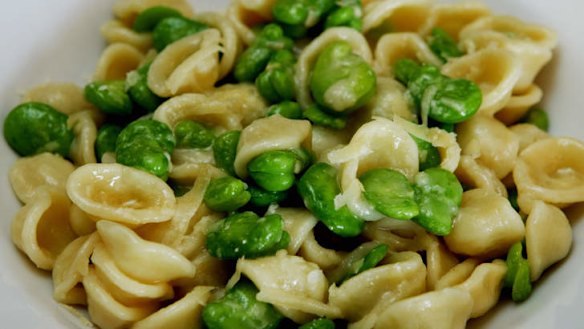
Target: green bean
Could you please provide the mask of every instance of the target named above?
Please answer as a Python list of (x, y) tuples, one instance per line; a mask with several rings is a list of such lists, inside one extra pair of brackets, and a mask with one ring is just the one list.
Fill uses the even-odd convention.
[(319, 318), (314, 320), (313, 320), (302, 325), (297, 329), (335, 329), (335, 324), (332, 320), (325, 318)]
[(58, 111), (49, 105), (37, 102), (27, 102), (19, 105), (12, 109), (8, 114), (5, 119), (3, 127), (5, 140), (12, 149), (21, 156), (29, 156), (45, 152), (49, 152), (59, 154), (65, 157), (69, 156), (70, 147), (74, 137), (72, 130), (67, 126), (68, 116)]
[(272, 13), (275, 21), (281, 25), (282, 25), (288, 36), (295, 38), (300, 38), (306, 35), (307, 30), (318, 24), (325, 15), (333, 8), (335, 3), (334, 0), (276, 0), (272, 9)]
[(296, 59), (291, 50), (279, 50), (274, 53), (268, 63), (265, 70), (259, 75), (255, 81), (255, 83), (260, 94), (267, 100), (272, 103), (292, 100), (295, 96), (294, 83), (294, 66)]
[(376, 89), (376, 74), (365, 60), (353, 52), (352, 46), (348, 42), (342, 41), (337, 41), (327, 46), (319, 55), (314, 66), (310, 81), (310, 89), (315, 102), (320, 105), (325, 109), (335, 113), (348, 113), (361, 107), (367, 103), (375, 93)]
[(293, 186), (296, 179), (295, 174), (297, 158), (294, 152), (282, 150), (275, 150), (266, 152), (256, 157), (249, 162), (247, 166), (249, 175), (255, 182), (259, 186), (268, 191), (277, 192), (287, 190)]
[(350, 212), (346, 205), (337, 209), (335, 206), (334, 199), (340, 192), (340, 188), (337, 181), (337, 172), (335, 168), (325, 163), (320, 162), (309, 167), (299, 180), (297, 185), (298, 191), (302, 198), (306, 207), (331, 231), (336, 234), (343, 237), (351, 237), (359, 235), (364, 228), (364, 221)]
[(222, 298), (210, 302), (203, 307), (202, 318), (206, 329), (276, 329), (283, 317), (271, 304), (256, 300), (256, 296), (259, 291), (253, 284), (247, 280), (240, 280), (231, 288), (226, 293)]
[(452, 222), (453, 218), (458, 212), (462, 199), (463, 188), (454, 174), (446, 170), (439, 167), (434, 167), (418, 173), (414, 179), (415, 198), (421, 212), (415, 217), (411, 219), (431, 233), (440, 236), (448, 235), (452, 228)]
[(385, 244), (377, 242), (368, 242), (361, 245), (346, 256), (345, 264), (340, 268), (340, 272), (333, 271), (330, 280), (336, 283), (341, 283), (362, 272), (375, 267), (387, 254), (389, 247)]
[(148, 71), (150, 67), (150, 63), (148, 63), (135, 70), (128, 73), (126, 80), (126, 86), (128, 94), (133, 102), (149, 113), (154, 112), (164, 100), (164, 99), (153, 93), (149, 87), (147, 81)]
[(269, 107), (267, 112), (267, 116), (278, 114), (289, 119), (303, 119), (302, 109), (300, 105), (296, 102), (290, 101), (284, 101), (277, 104), (275, 104)]
[(513, 302), (521, 302), (527, 299), (531, 295), (532, 287), (530, 277), (530, 272), (528, 262), (523, 255), (523, 242), (515, 242), (508, 251), (506, 261), (507, 267), (507, 271), (503, 281), (503, 286), (507, 288), (511, 288), (511, 294)]
[(95, 142), (95, 150), (98, 161), (100, 161), (105, 153), (115, 153), (116, 143), (117, 138), (123, 128), (114, 124), (105, 124), (98, 130)]
[(334, 114), (330, 113), (322, 109), (322, 107), (317, 104), (313, 104), (305, 109), (303, 113), (304, 117), (313, 123), (313, 124), (338, 130), (345, 128), (348, 120), (347, 115), (343, 114), (344, 113)]
[(180, 16), (175, 17), (171, 16), (160, 20), (152, 31), (153, 45), (158, 52), (162, 51), (166, 46), (187, 36), (195, 34), (208, 28), (206, 24)]
[(407, 62), (399, 62), (404, 66), (410, 66), (408, 67), (402, 68), (405, 72), (406, 78), (410, 78), (407, 83), (408, 92), (411, 96), (417, 108), (420, 109), (422, 105), (424, 94), (429, 87), (437, 84), (441, 81), (448, 78), (446, 76), (442, 75), (439, 69), (433, 65), (423, 64), (416, 69)]
[(512, 288), (519, 265), (520, 262), (523, 258), (523, 245), (521, 241), (515, 243), (511, 246), (507, 252), (506, 260), (507, 270), (506, 274), (503, 281), (503, 286), (507, 288)]
[(280, 26), (272, 23), (265, 26), (260, 32), (252, 44), (241, 54), (236, 63), (234, 70), (234, 75), (237, 80), (241, 82), (253, 82), (265, 69), (274, 53), (280, 50), (291, 50), (293, 47), (293, 41), (284, 35), (284, 32)]
[(405, 59), (401, 59), (395, 62), (393, 69), (395, 78), (403, 84), (407, 86), (410, 80), (412, 80), (414, 76), (416, 76), (421, 67), (418, 63), (413, 60), (407, 58)]
[(242, 181), (231, 176), (223, 176), (225, 177), (215, 178), (211, 180), (204, 194), (204, 202), (212, 210), (224, 212), (230, 212), (234, 211), (248, 203), (250, 199), (251, 195), (249, 191), (247, 191), (247, 185)]
[(212, 145), (215, 137), (211, 130), (200, 123), (189, 120), (183, 120), (178, 123), (174, 128), (174, 132), (176, 140), (176, 148), (206, 148)]
[(215, 162), (217, 167), (223, 170), (230, 175), (235, 176), (234, 163), (235, 159), (241, 131), (229, 131), (217, 136), (212, 146), (213, 154)]
[(549, 120), (547, 112), (540, 108), (531, 108), (520, 121), (521, 122), (529, 123), (534, 125), (540, 129), (544, 131), (548, 131), (549, 127)]
[(439, 152), (437, 148), (433, 146), (430, 142), (427, 141), (410, 134), (412, 138), (416, 143), (418, 148), (419, 160), (419, 170), (422, 171), (426, 170), (426, 169), (439, 166), (441, 162), (441, 157)]
[(442, 61), (446, 62), (448, 59), (462, 56), (463, 52), (459, 49), (455, 41), (444, 29), (435, 26), (432, 30), (430, 35), (428, 39), (428, 43), (430, 48)]
[(84, 89), (85, 98), (103, 112), (108, 114), (121, 115), (128, 115), (132, 113), (133, 109), (133, 105), (129, 95), (127, 94), (126, 90), (125, 81), (121, 80), (109, 80), (107, 81), (94, 81), (86, 85)]
[(443, 79), (435, 85), (425, 90), (422, 102), (422, 111), (424, 111), (424, 107), (428, 106), (428, 114), (430, 118), (443, 123), (449, 123), (454, 124), (462, 122), (470, 118), (478, 111), (482, 102), (482, 93), (478, 85), (469, 80), (463, 79), (449, 79)]
[(137, 32), (151, 32), (162, 19), (169, 17), (178, 17), (182, 16), (180, 12), (176, 9), (164, 6), (154, 6), (146, 9), (139, 13), (134, 22), (132, 26), (132, 29)]
[(170, 155), (173, 151), (175, 146), (174, 136), (171, 129), (165, 124), (158, 121), (147, 119), (134, 121), (121, 131), (116, 141), (116, 162), (128, 166), (140, 169), (153, 174), (164, 180), (167, 179), (170, 168)]
[(220, 259), (237, 259), (241, 257), (254, 258), (275, 254), (278, 250), (286, 248), (290, 241), (290, 236), (284, 229), (284, 222), (280, 215), (276, 214), (271, 214), (261, 218), (251, 211), (241, 212), (229, 216), (216, 223), (209, 231), (206, 238), (206, 247), (211, 255)]
[(359, 177), (364, 189), (363, 195), (368, 202), (379, 212), (389, 217), (397, 219), (408, 220), (419, 214), (419, 209), (415, 199), (414, 190), (413, 186), (405, 176), (399, 172), (395, 170), (384, 168), (370, 170), (364, 173)]
[(325, 21), (325, 28), (327, 29), (333, 27), (340, 26), (344, 26), (352, 28), (358, 31), (361, 31), (363, 23), (362, 19), (363, 13), (362, 3), (361, 0), (345, 0), (343, 1), (338, 1), (336, 6), (333, 10), (328, 16)]
[(251, 197), (249, 203), (257, 207), (265, 207), (270, 205), (279, 203), (287, 198), (289, 194), (288, 190), (284, 191), (268, 191), (256, 186), (250, 185), (248, 188)]

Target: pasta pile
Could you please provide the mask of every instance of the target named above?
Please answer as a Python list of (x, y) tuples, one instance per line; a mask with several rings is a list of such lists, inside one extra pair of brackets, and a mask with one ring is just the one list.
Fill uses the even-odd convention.
[[(534, 80), (544, 65), (550, 61), (558, 40), (551, 30), (511, 17), (494, 15), (485, 5), (476, 2), (440, 3), (425, 0), (356, 0), (361, 27), (335, 26), (295, 39), (291, 49), (297, 60), (288, 66), (293, 77), (293, 98), (303, 111), (320, 102), (312, 90), (320, 56), (334, 43), (348, 44), (356, 62), (371, 68), (375, 90), (360, 107), (334, 119), (346, 120), (338, 128), (316, 123), (311, 119), (268, 114), (274, 103), (258, 91), (257, 83), (240, 81), (236, 67), (248, 48), (256, 47), (260, 28), (274, 21), (275, 0), (234, 0), (225, 12), (199, 13), (184, 0), (118, 0), (113, 9), (114, 18), (100, 30), (108, 43), (98, 61), (92, 81), (129, 80), (147, 62), (147, 87), (162, 100), (146, 117), (173, 131), (183, 121), (199, 122), (217, 135), (239, 132), (232, 173), (221, 166), (210, 145), (198, 148), (177, 147), (160, 158), (170, 161), (168, 174), (155, 175), (140, 168), (119, 163), (122, 152), (95, 153), (98, 132), (113, 116), (97, 107), (79, 85), (53, 82), (34, 87), (24, 94), (23, 102), (43, 102), (65, 114), (74, 136), (69, 156), (46, 152), (19, 158), (10, 169), (10, 183), (23, 205), (12, 221), (11, 237), (15, 245), (39, 268), (52, 273), (55, 301), (70, 305), (86, 305), (91, 321), (101, 328), (196, 328), (213, 327), (204, 309), (225, 297), (242, 282), (251, 282), (257, 291), (254, 300), (272, 307), (279, 320), (256, 328), (297, 327), (319, 319), (333, 319), (337, 326), (358, 329), (385, 328), (464, 328), (470, 319), (480, 317), (492, 309), (513, 284), (505, 285), (511, 271), (528, 275), (527, 285), (538, 280), (546, 269), (568, 255), (572, 242), (572, 228), (562, 208), (584, 201), (584, 143), (568, 137), (554, 137), (521, 118), (542, 100), (542, 91)], [(334, 197), (335, 210), (359, 218), (360, 232), (339, 237), (307, 202), (269, 202), (256, 217), (264, 221), (281, 217), (283, 227), (273, 248), (255, 257), (241, 256), (225, 242), (213, 248), (236, 256), (222, 259), (211, 247), (207, 237), (236, 212), (230, 204), (211, 207), (207, 192), (219, 178), (231, 176), (245, 182), (243, 189), (250, 189), (251, 163), (267, 151), (306, 150), (311, 163), (320, 163), (337, 172), (338, 192)], [(373, 169), (388, 168), (400, 173), (409, 184), (421, 179), (421, 151), (414, 138), (427, 142), (439, 152), (438, 168), (453, 174), (465, 188), (446, 235), (435, 234), (414, 220), (395, 219), (380, 212), (364, 197), (362, 175)], [(483, 100), (473, 117), (450, 126), (437, 124), (415, 109), (409, 88), (398, 79), (396, 63), (404, 59), (437, 67), (443, 76), (471, 81), (479, 87)], [(207, 27), (158, 48), (151, 32), (138, 32), (131, 28), (140, 13), (161, 5)], [(453, 38), (462, 55), (442, 58), (426, 42), (437, 26)], [(335, 109), (355, 99), (345, 100), (344, 85), (325, 98)], [(370, 268), (349, 272), (373, 250), (384, 252)], [(510, 267), (512, 254), (527, 262), (528, 273)], [(293, 172), (299, 177), (306, 168)]]

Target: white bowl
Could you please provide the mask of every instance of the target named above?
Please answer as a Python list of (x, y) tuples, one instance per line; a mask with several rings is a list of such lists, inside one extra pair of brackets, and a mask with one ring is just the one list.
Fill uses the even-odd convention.
[[(78, 82), (79, 86), (85, 84), (91, 75), (98, 57), (105, 44), (99, 32), (100, 25), (111, 17), (112, 0), (89, 1), (67, 0), (22, 0), (6, 2), (2, 7), (0, 43), (4, 48), (0, 56), (0, 121), (3, 122), (7, 112), (18, 103), (20, 93), (30, 87), (49, 80)], [(584, 74), (584, 39), (580, 33), (584, 31), (584, 19), (580, 16), (584, 9), (584, 2), (572, 0), (488, 0), (487, 4), (497, 13), (514, 15), (525, 20), (542, 24), (558, 31), (559, 43), (553, 60), (537, 78), (544, 91), (544, 106), (551, 116), (551, 134), (559, 136), (571, 136), (584, 139), (584, 113), (581, 109), (582, 85)], [(16, 158), (3, 139), (0, 137), (0, 214), (0, 328), (77, 328), (86, 326), (62, 306), (53, 301), (50, 275), (36, 269), (13, 245), (10, 239), (10, 222), (20, 206), (11, 189), (7, 177), (7, 170)], [(583, 328), (584, 314), (581, 310), (584, 299), (584, 226), (580, 222), (584, 214), (584, 207), (578, 206), (567, 210), (574, 229), (574, 245), (568, 259), (549, 270), (535, 285), (534, 292), (527, 302), (517, 305), (507, 301), (477, 321), (469, 322), (469, 328)], [(191, 1), (196, 11), (225, 8), (228, 0)]]

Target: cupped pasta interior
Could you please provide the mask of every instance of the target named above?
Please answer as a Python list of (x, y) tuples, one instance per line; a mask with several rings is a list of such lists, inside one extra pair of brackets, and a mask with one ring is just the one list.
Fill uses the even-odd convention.
[(174, 213), (176, 203), (173, 190), (164, 182), (155, 176), (140, 170), (118, 164), (89, 164), (77, 168), (69, 177), (67, 181), (67, 193), (72, 201), (81, 209), (97, 219), (106, 219), (132, 225), (139, 225), (154, 222), (161, 222), (169, 220)]

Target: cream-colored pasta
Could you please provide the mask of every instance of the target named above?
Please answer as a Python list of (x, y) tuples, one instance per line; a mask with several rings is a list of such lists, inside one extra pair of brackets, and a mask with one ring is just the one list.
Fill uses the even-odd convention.
[(432, 6), (431, 10), (428, 17), (418, 32), (422, 35), (429, 35), (433, 28), (441, 28), (450, 36), (455, 40), (458, 40), (460, 31), (466, 26), (480, 18), (491, 14), (489, 8), (484, 4), (480, 2), (471, 0), (466, 0), (452, 3), (438, 3)]
[(417, 32), (423, 25), (427, 19), (432, 7), (432, 1), (428, 0), (380, 0), (373, 1), (365, 5), (363, 9), (363, 32), (369, 35), (381, 34), (385, 32)]
[(486, 167), (491, 169), (500, 180), (511, 172), (515, 165), (518, 153), (519, 146), (519, 142), (516, 136), (507, 127), (497, 120), (491, 117), (485, 116), (479, 114), (464, 122), (457, 125), (456, 130), (457, 136), (457, 140), (460, 145), (462, 150), (462, 154), (476, 157), (476, 161)]
[(163, 6), (172, 8), (178, 10), (183, 16), (190, 17), (193, 15), (193, 10), (191, 4), (186, 0), (117, 0), (113, 7), (113, 11), (114, 15), (125, 23), (130, 26), (138, 15), (140, 13), (146, 9), (157, 6)]
[(465, 50), (470, 53), (483, 49), (495, 47), (505, 49), (511, 51), (518, 60), (521, 73), (520, 77), (513, 89), (516, 92), (523, 92), (532, 84), (535, 77), (544, 65), (550, 61), (552, 56), (552, 51), (555, 47), (557, 43), (557, 37), (553, 31), (538, 25), (526, 23), (514, 17), (490, 15), (482, 18), (469, 25), (460, 32), (460, 43)]
[(312, 69), (320, 53), (329, 45), (334, 42), (341, 41), (349, 43), (352, 47), (354, 53), (360, 56), (368, 64), (372, 64), (372, 55), (371, 50), (366, 40), (363, 35), (353, 29), (345, 27), (334, 27), (326, 30), (308, 44), (303, 50), (299, 56), (296, 66), (295, 81), (298, 101), (303, 108), (310, 106), (313, 102), (309, 86), (310, 82), (311, 74)]
[(428, 290), (434, 290), (439, 280), (455, 266), (459, 263), (458, 258), (437, 238), (431, 235), (427, 235), (428, 242), (426, 244), (426, 263), (427, 273), (426, 278)]
[(531, 281), (537, 281), (545, 269), (566, 257), (571, 249), (573, 237), (572, 228), (565, 214), (558, 208), (540, 201), (536, 201), (531, 212), (526, 221), (526, 231), (525, 242), (530, 273)]
[(287, 248), (288, 253), (292, 255), (297, 253), (308, 236), (316, 225), (318, 220), (313, 214), (305, 209), (297, 208), (282, 208), (278, 207), (272, 211), (270, 209), (267, 213), (275, 213), (280, 215), (284, 222), (285, 231), (289, 233), (290, 237), (290, 242)]
[(90, 163), (97, 163), (95, 152), (95, 142), (97, 135), (97, 127), (91, 116), (91, 112), (87, 111), (82, 111), (70, 115), (67, 123), (74, 133), (75, 137), (71, 145), (70, 156), (75, 164), (75, 165), (79, 166)]
[(351, 120), (359, 120), (367, 121), (374, 117), (383, 117), (388, 119), (392, 119), (397, 115), (405, 120), (414, 122), (416, 120), (415, 111), (405, 94), (406, 90), (405, 86), (400, 83), (396, 80), (388, 77), (378, 76), (377, 81), (376, 92), (371, 101), (366, 104), (363, 109), (359, 110), (356, 115), (363, 118), (356, 118)]
[(531, 108), (540, 102), (543, 96), (542, 90), (536, 85), (532, 83), (525, 91), (520, 94), (513, 94), (503, 109), (494, 114), (496, 118), (505, 124), (508, 125), (518, 122), (527, 112)]
[(153, 119), (163, 122), (172, 127), (182, 120), (193, 120), (216, 128), (217, 133), (229, 130), (239, 130), (248, 125), (255, 120), (265, 115), (267, 109), (267, 105), (265, 101), (259, 94), (254, 85), (248, 84), (243, 84), (231, 85), (227, 84), (204, 94), (193, 93), (176, 96), (161, 104), (154, 113)]
[(246, 45), (250, 45), (255, 39), (255, 34), (252, 29), (254, 26), (264, 24), (272, 20), (272, 8), (276, 0), (232, 0), (227, 10), (227, 16), (234, 26), (239, 36)]
[(444, 239), (445, 243), (452, 252), (463, 255), (486, 258), (491, 257), (499, 257), (505, 255), (510, 246), (524, 238), (525, 234), (525, 228), (521, 217), (513, 208), (507, 199), (490, 190), (482, 189), (473, 189), (463, 193), (462, 203), (458, 215), (454, 218), (452, 231)]
[(142, 33), (134, 31), (132, 28), (124, 24), (119, 20), (111, 20), (102, 25), (100, 29), (101, 34), (109, 44), (118, 43), (127, 44), (136, 48), (145, 53), (152, 47), (153, 43), (151, 34), (147, 33)]
[(387, 263), (361, 273), (343, 282), (340, 286), (332, 285), (329, 289), (329, 304), (340, 309), (344, 318), (351, 322), (355, 322), (363, 319), (358, 327), (366, 323), (374, 322), (379, 313), (387, 306), (399, 300), (422, 293), (426, 290), (426, 275), (425, 266), (419, 254), (412, 252), (404, 252), (390, 255)]
[(286, 118), (280, 115), (275, 115), (256, 120), (251, 124), (242, 130), (237, 148), (237, 152), (234, 162), (235, 173), (242, 178), (247, 178), (247, 164), (257, 156), (265, 152), (273, 150), (303, 149), (311, 150), (311, 125), (309, 121), (305, 120), (294, 120)]
[(56, 82), (52, 81), (38, 85), (26, 91), (26, 92), (22, 97), (22, 102), (39, 102), (47, 104), (59, 111), (68, 115), (82, 111), (90, 111), (92, 119), (98, 124), (101, 124), (104, 120), (105, 115), (93, 105), (85, 99), (83, 89), (74, 83), (62, 82)]
[(382, 36), (377, 43), (374, 54), (374, 67), (378, 74), (393, 76), (393, 66), (398, 60), (407, 58), (422, 63), (430, 64), (438, 67), (442, 66), (442, 61), (432, 51), (419, 34), (411, 32), (402, 32), (400, 33), (389, 33)]
[(184, 282), (180, 281), (177, 282), (178, 287), (187, 291), (191, 291), (192, 287), (202, 286), (225, 287), (230, 277), (233, 273), (232, 265), (229, 261), (221, 260), (209, 254), (207, 250), (203, 248), (192, 260), (192, 262), (197, 269), (197, 272), (195, 277)]
[(453, 267), (438, 280), (435, 286), (435, 290), (439, 290), (448, 287), (454, 286), (463, 282), (470, 277), (474, 270), (482, 262), (477, 258), (468, 258)]
[(369, 239), (381, 242), (387, 244), (390, 250), (397, 251), (421, 251), (427, 248), (429, 240), (427, 237), (428, 233), (423, 228), (411, 221), (406, 221), (387, 218), (381, 220), (367, 223), (364, 230), (363, 235)]
[(113, 259), (113, 262), (128, 276), (145, 283), (150, 283), (165, 282), (181, 278), (192, 278), (195, 274), (196, 270), (189, 260), (175, 250), (165, 245), (145, 240), (141, 238), (132, 230), (118, 223), (102, 220), (97, 223), (97, 230), (104, 244), (106, 249)]
[(521, 71), (520, 64), (515, 56), (509, 51), (504, 49), (490, 48), (486, 48), (479, 51), (458, 58), (452, 59), (442, 67), (442, 73), (451, 77), (468, 79), (477, 83), (481, 90), (483, 97), (479, 112), (489, 115), (493, 115), (504, 107), (507, 103), (512, 95), (513, 89), (520, 77)]
[(473, 301), (472, 305), (473, 305), (470, 317), (474, 318), (482, 316), (495, 306), (499, 299), (503, 284), (503, 280), (507, 271), (507, 266), (504, 261), (497, 259), (490, 263), (482, 263), (475, 268), (469, 278), (455, 287), (468, 291), (471, 296)]
[(98, 242), (95, 246), (91, 257), (91, 261), (94, 266), (95, 272), (105, 289), (119, 302), (125, 305), (134, 305), (151, 301), (160, 301), (169, 299), (173, 297), (174, 293), (171, 285), (164, 281), (160, 282), (148, 283), (141, 282), (127, 275), (116, 265), (112, 256), (106, 249), (102, 242)]
[(154, 312), (159, 307), (154, 303), (144, 303), (136, 305), (125, 305), (117, 301), (107, 290), (96, 274), (95, 269), (91, 268), (88, 273), (84, 278), (82, 282), (87, 294), (87, 306), (88, 312), (93, 322), (103, 329), (109, 329), (129, 327), (133, 323), (144, 318)]
[(211, 28), (183, 38), (169, 45), (156, 56), (148, 71), (148, 87), (157, 95), (163, 97), (169, 97), (186, 93), (209, 91), (220, 78), (219, 55), (222, 51), (221, 40), (221, 33), (216, 29)]
[(340, 315), (337, 308), (326, 304), (328, 293), (327, 294), (328, 282), (323, 272), (316, 264), (308, 262), (301, 257), (289, 255), (284, 251), (278, 251), (276, 255), (255, 259), (240, 258), (237, 263), (237, 270), (250, 279), (259, 289), (257, 296), (258, 300), (271, 303), (283, 314), (297, 323), (304, 323), (317, 316), (329, 316), (336, 317)]
[(333, 269), (341, 263), (346, 252), (339, 251), (321, 246), (315, 238), (313, 230), (310, 230), (301, 245), (298, 255), (310, 262), (317, 264), (324, 271)]
[(90, 258), (96, 244), (99, 240), (98, 234), (90, 234), (92, 235), (81, 236), (70, 243), (66, 247), (55, 260), (52, 272), (53, 286), (53, 296), (56, 301), (61, 303), (82, 305), (86, 305), (86, 292), (81, 284), (83, 277), (87, 275), (89, 271)]
[(161, 222), (169, 220), (173, 216), (175, 209), (175, 198), (172, 189), (163, 181), (153, 175), (135, 168), (128, 167), (118, 164), (90, 164), (77, 168), (69, 177), (67, 183), (67, 193), (72, 201), (80, 208), (95, 218), (116, 221), (132, 225), (138, 225), (153, 222)]
[(466, 327), (466, 323), (469, 318), (472, 311), (473, 303), (472, 297), (468, 292), (458, 288), (447, 288), (442, 290), (429, 292), (413, 297), (407, 298), (390, 305), (380, 314), (373, 328), (377, 329), (390, 328), (414, 329), (418, 328), (451, 329), (461, 329)]
[(197, 329), (202, 328), (202, 310), (210, 298), (213, 288), (208, 286), (198, 286), (191, 291), (179, 300), (157, 311), (145, 318), (135, 323), (132, 327), (134, 329), (153, 329), (162, 328), (185, 329)]
[(123, 43), (112, 43), (103, 51), (97, 63), (94, 74), (93, 80), (97, 81), (110, 80), (125, 80), (127, 73), (138, 68), (144, 59), (142, 52), (133, 46)]
[(584, 143), (571, 138), (547, 138), (535, 142), (520, 153), (517, 163), (513, 171), (513, 175), (518, 191), (518, 203), (522, 211), (529, 214), (536, 200), (540, 200), (561, 207), (577, 202), (584, 202), (584, 152)]
[(9, 171), (8, 177), (13, 190), (16, 195), (21, 202), (27, 203), (34, 199), (35, 195), (41, 186), (50, 186), (60, 191), (64, 192), (67, 179), (69, 175), (75, 168), (71, 163), (60, 156), (50, 153), (42, 153), (37, 155), (17, 159), (12, 165)]
[(460, 182), (470, 187), (475, 188), (487, 189), (488, 190), (493, 191), (499, 195), (505, 197), (508, 195), (506, 187), (493, 170), (477, 162), (475, 157), (467, 155), (461, 156), (459, 165), (455, 173)]
[(96, 229), (96, 224), (89, 214), (86, 213), (77, 206), (75, 204), (71, 204), (69, 211), (69, 221), (72, 229), (78, 236), (82, 236), (87, 235), (93, 233)]
[(57, 256), (64, 250), (67, 245), (77, 237), (69, 224), (69, 208), (71, 204), (65, 193), (57, 189), (47, 186), (41, 186), (32, 199), (17, 212), (11, 223), (11, 238), (14, 244), (39, 268), (45, 270), (51, 270)]
[(519, 143), (519, 154), (526, 148), (530, 145), (542, 139), (550, 137), (546, 132), (540, 129), (533, 124), (525, 123), (519, 123), (521, 124), (516, 124), (508, 128), (518, 137)]

